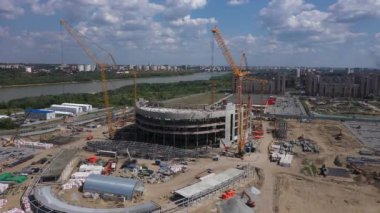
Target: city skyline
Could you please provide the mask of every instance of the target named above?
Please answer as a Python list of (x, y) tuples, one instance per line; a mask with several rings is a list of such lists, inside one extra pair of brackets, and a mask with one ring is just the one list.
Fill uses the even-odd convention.
[[(315, 66), (348, 67), (380, 67), (380, 26), (376, 25), (380, 18), (380, 1), (368, 0), (328, 0), (324, 1), (286, 0), (231, 0), (227, 1), (205, 0), (161, 0), (115, 1), (97, 0), (57, 1), (49, 0), (45, 1), (31, 0), (22, 1), (0, 0), (0, 44), (3, 51), (0, 52), (0, 62), (27, 63), (61, 63), (61, 41), (63, 45), (63, 62), (83, 64), (91, 62), (59, 24), (59, 20), (63, 18), (79, 31), (103, 46), (113, 54), (118, 64), (170, 64), (174, 65), (189, 64), (211, 65), (211, 46), (212, 36), (210, 30), (215, 24), (220, 28), (235, 59), (238, 63), (240, 52), (246, 52), (250, 66)], [(214, 50), (215, 65), (227, 65), (216, 44)]]

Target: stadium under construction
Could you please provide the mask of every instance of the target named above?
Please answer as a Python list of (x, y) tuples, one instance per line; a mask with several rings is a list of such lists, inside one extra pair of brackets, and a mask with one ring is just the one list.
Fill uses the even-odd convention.
[[(197, 109), (171, 108), (161, 107), (157, 104), (150, 103), (145, 100), (139, 100), (136, 105), (135, 116), (135, 141), (171, 146), (188, 149), (199, 148), (207, 146), (210, 147), (232, 146), (237, 139), (237, 111), (234, 103), (226, 102), (230, 97), (225, 97), (211, 106), (198, 107)], [(247, 115), (246, 111), (242, 114)], [(247, 119), (246, 115), (243, 120)]]

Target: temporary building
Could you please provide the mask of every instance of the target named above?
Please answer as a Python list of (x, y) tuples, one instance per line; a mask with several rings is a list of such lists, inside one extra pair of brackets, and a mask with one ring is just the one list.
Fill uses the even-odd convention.
[(74, 116), (74, 113), (70, 112), (59, 111), (55, 110), (54, 113), (55, 111), (56, 116)]
[(280, 161), (279, 164), (284, 167), (290, 167), (291, 165), (291, 163), (293, 159), (293, 155), (288, 154), (284, 156), (283, 156)]
[(74, 106), (60, 105), (56, 105), (54, 104), (50, 106), (50, 109), (56, 111), (70, 112), (74, 114), (78, 114), (82, 112), (82, 107)]
[(143, 182), (139, 180), (135, 179), (117, 177), (100, 175), (94, 174), (90, 174), (86, 180), (83, 186), (83, 191), (86, 192), (97, 193), (102, 195), (105, 194), (109, 194), (126, 197), (128, 199), (132, 199), (136, 195), (141, 195), (144, 190)]
[(47, 120), (54, 119), (55, 117), (55, 112), (51, 110), (35, 109), (27, 109), (26, 108), (25, 113), (29, 119)]
[(92, 110), (92, 105), (88, 104), (84, 104), (70, 103), (63, 103), (60, 105), (69, 106), (81, 107), (83, 112), (87, 112)]

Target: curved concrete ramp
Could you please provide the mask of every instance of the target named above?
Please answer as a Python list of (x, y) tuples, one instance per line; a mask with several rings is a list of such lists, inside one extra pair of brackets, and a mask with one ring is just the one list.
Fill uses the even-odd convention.
[(56, 197), (52, 191), (50, 186), (43, 186), (41, 187), (36, 187), (33, 192), (34, 198), (31, 202), (32, 208), (35, 212), (37, 207), (40, 210), (36, 212), (56, 212), (79, 213), (121, 213), (144, 212), (153, 212), (158, 211), (162, 208), (159, 205), (153, 202), (144, 203), (139, 205), (132, 206), (127, 208), (98, 209), (82, 207), (78, 206), (71, 205), (60, 200)]

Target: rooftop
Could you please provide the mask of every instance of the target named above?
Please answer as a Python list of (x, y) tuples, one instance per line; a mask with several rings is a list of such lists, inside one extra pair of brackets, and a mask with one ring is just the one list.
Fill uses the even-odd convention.
[(28, 113), (52, 113), (55, 111), (51, 110), (39, 109), (26, 109), (25, 112)]
[(233, 168), (224, 171), (214, 176), (214, 177), (203, 180), (194, 184), (175, 191), (175, 193), (180, 195), (183, 197), (187, 198), (191, 198), (215, 187), (239, 176), (245, 171)]

